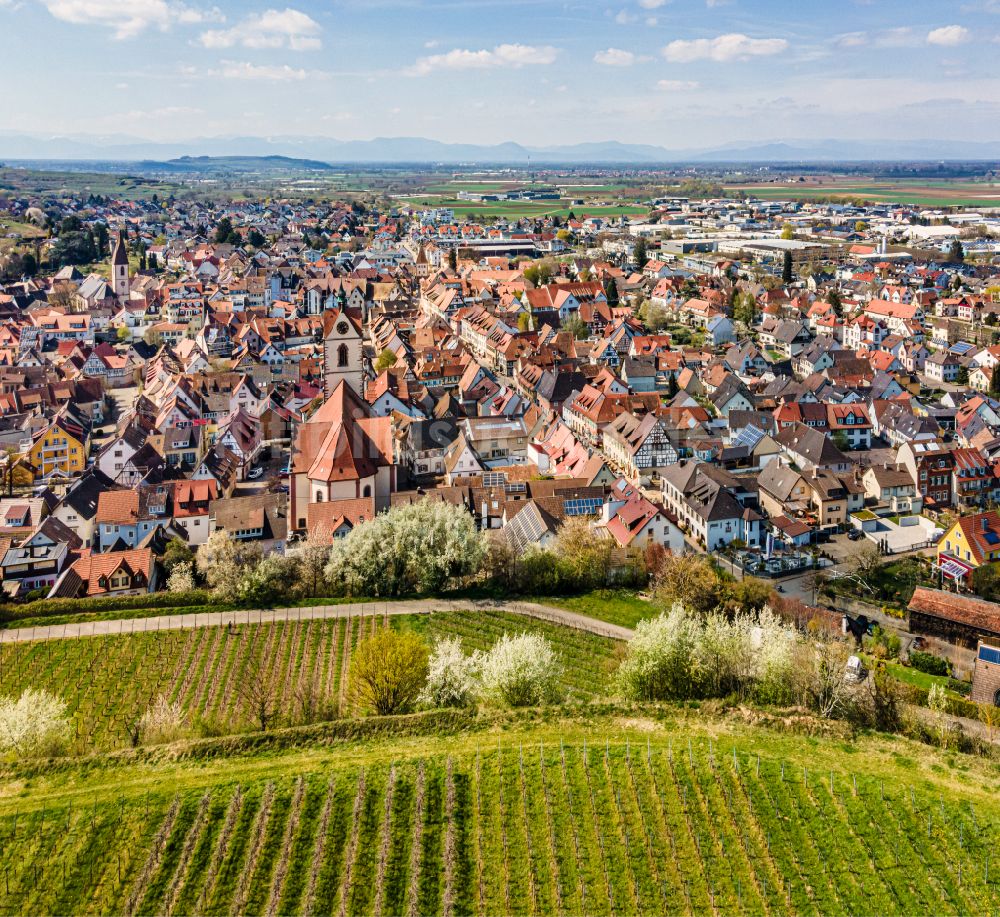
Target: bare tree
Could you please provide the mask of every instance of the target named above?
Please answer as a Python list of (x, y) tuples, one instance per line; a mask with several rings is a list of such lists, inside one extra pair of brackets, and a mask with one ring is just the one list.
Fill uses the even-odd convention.
[(843, 641), (831, 641), (819, 642), (805, 648), (806, 653), (812, 651), (813, 657), (811, 664), (802, 665), (801, 670), (806, 677), (805, 693), (811, 704), (823, 718), (832, 718), (842, 713), (849, 703), (851, 691), (845, 679), (846, 664), (850, 654), (849, 649)]
[(246, 708), (261, 731), (266, 731), (274, 724), (278, 717), (280, 700), (271, 674), (262, 660), (252, 655), (241, 674), (239, 682), (239, 694)]

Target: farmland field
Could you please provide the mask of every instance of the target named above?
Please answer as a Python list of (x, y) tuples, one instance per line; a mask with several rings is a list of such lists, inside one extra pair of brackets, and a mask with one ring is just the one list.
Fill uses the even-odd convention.
[(610, 914), (993, 913), (1000, 905), (1000, 889), (990, 857), (997, 840), (996, 774), (976, 762), (950, 772), (942, 755), (900, 740), (867, 737), (851, 743), (688, 714), (683, 721), (588, 717), (516, 722), (501, 730), (469, 716), (470, 728), (446, 737), (405, 735), (310, 745), (295, 742), (279, 752), (180, 755), (158, 761), (108, 759), (105, 767), (67, 764), (26, 777), (14, 767), (0, 775), (0, 913), (239, 914)]
[(727, 191), (744, 191), (748, 196), (764, 199), (786, 199), (805, 200), (828, 199), (860, 200), (895, 203), (931, 207), (1000, 207), (1000, 184), (969, 182), (926, 181), (860, 182), (831, 180), (794, 183), (746, 184), (727, 186)]
[[(361, 611), (346, 620), (312, 620), (179, 630), (173, 630), (0, 645), (0, 682), (2, 693), (16, 695), (26, 688), (46, 689), (66, 700), (72, 722), (74, 746), (80, 751), (128, 746), (130, 728), (159, 694), (182, 706), (189, 724), (205, 723), (215, 731), (233, 732), (253, 728), (250, 704), (242, 688), (248, 677), (265, 671), (286, 721), (297, 718), (306, 700), (340, 714), (348, 713), (345, 678), (352, 648), (359, 638), (386, 624), (384, 617)], [(609, 639), (495, 610), (391, 617), (390, 626), (424, 633), (430, 642), (440, 636), (460, 636), (467, 651), (489, 648), (504, 632), (536, 631), (549, 637), (564, 661), (563, 687), (569, 698), (588, 699), (603, 691), (615, 642)]]
[(621, 204), (610, 202), (591, 205), (572, 206), (567, 199), (542, 201), (505, 201), (483, 202), (461, 200), (443, 196), (439, 197), (423, 195), (405, 198), (405, 202), (413, 207), (448, 208), (455, 210), (456, 218), (470, 214), (483, 217), (503, 217), (513, 219), (554, 215), (565, 217), (572, 211), (579, 219), (588, 216), (606, 216), (639, 215), (648, 213), (648, 207), (634, 204)]

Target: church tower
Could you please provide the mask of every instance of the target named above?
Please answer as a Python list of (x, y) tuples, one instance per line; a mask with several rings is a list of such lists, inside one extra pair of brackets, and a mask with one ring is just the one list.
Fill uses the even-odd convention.
[(323, 368), (324, 395), (328, 398), (342, 379), (360, 397), (364, 397), (363, 335), (360, 321), (346, 309), (325, 311), (323, 325), (323, 349), (324, 353)]
[(118, 299), (123, 300), (129, 297), (130, 288), (128, 255), (124, 231), (120, 231), (119, 235), (113, 250), (111, 262), (111, 284), (113, 293)]

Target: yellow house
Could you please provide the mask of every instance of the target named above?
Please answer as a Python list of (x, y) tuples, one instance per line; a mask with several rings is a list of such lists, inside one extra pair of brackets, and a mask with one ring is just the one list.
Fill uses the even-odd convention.
[(964, 578), (979, 566), (1000, 560), (1000, 515), (991, 511), (962, 517), (956, 521), (938, 542), (938, 561), (947, 574), (955, 578)]
[(27, 461), (34, 467), (37, 476), (44, 478), (56, 471), (65, 474), (81, 473), (86, 469), (87, 447), (86, 443), (79, 433), (71, 432), (62, 420), (56, 420), (36, 436), (26, 456)]

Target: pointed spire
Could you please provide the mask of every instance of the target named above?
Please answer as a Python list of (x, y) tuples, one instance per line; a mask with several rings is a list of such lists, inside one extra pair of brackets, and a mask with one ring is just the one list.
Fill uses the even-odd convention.
[(114, 249), (112, 256), (112, 264), (117, 265), (121, 264), (128, 265), (128, 256), (127, 247), (124, 230), (120, 230)]

